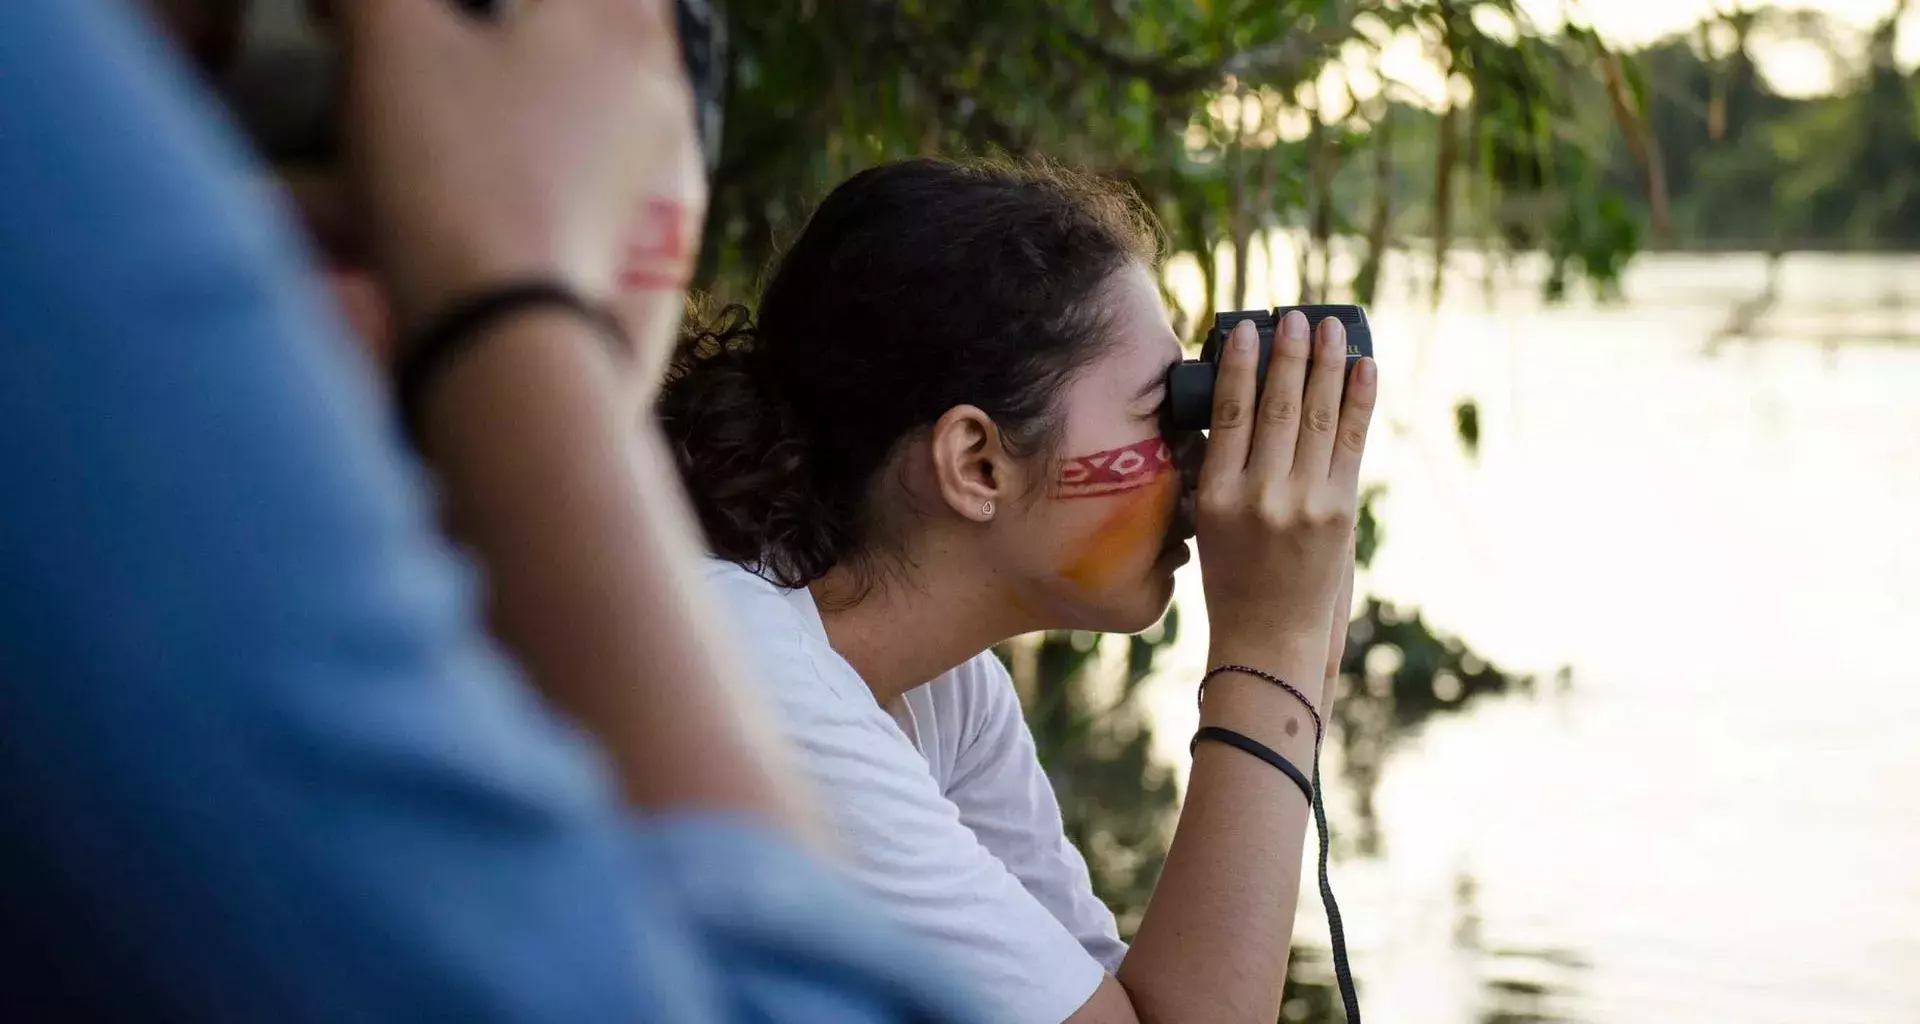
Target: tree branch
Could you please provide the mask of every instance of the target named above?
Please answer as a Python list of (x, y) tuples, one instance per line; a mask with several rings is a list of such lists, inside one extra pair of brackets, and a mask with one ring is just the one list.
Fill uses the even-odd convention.
[(1163, 96), (1181, 96), (1208, 89), (1231, 77), (1256, 82), (1274, 80), (1291, 84), (1306, 78), (1308, 67), (1330, 55), (1338, 46), (1357, 35), (1350, 10), (1344, 18), (1308, 31), (1292, 33), (1282, 41), (1228, 55), (1218, 60), (1198, 60), (1188, 55), (1170, 57), (1147, 57), (1122, 50), (1073, 26), (1050, 5), (1041, 5), (1043, 16), (1086, 57), (1112, 74), (1138, 79)]
[[(942, 115), (956, 119), (963, 130), (970, 129), (986, 142), (1014, 155), (1021, 155), (1033, 151), (1032, 141), (1001, 120), (982, 104), (956, 90), (950, 83), (943, 68), (935, 67), (925, 61), (904, 61), (907, 70), (932, 98)], [(916, 33), (902, 10), (890, 0), (867, 0), (866, 7), (874, 22), (888, 38), (885, 44), (902, 53), (917, 53), (930, 60), (935, 50), (931, 40)]]
[(1616, 123), (1643, 175), (1654, 237), (1663, 245), (1671, 241), (1670, 200), (1664, 165), (1657, 137), (1650, 129), (1627, 81), (1619, 57), (1595, 36), (1593, 42), (1603, 82)]

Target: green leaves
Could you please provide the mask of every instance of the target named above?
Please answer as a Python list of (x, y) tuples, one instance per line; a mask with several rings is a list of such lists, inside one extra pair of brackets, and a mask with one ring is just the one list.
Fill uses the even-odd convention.
[(1380, 483), (1366, 486), (1360, 496), (1360, 507), (1356, 523), (1355, 548), (1356, 565), (1362, 569), (1369, 568), (1383, 541), (1385, 534), (1375, 507), (1386, 495), (1387, 487)]
[[(1462, 150), (1495, 193), (1456, 211), (1455, 233), (1469, 234), (1468, 213), (1490, 226), (1515, 216), (1502, 196), (1527, 196), (1528, 225), (1503, 236), (1523, 247), (1548, 245), (1551, 230), (1594, 225), (1602, 177), (1563, 175), (1575, 86), (1592, 75), (1554, 42), (1528, 33), (1511, 0), (1417, 0), (1385, 7), (1346, 0), (982, 0), (961, 4), (906, 0), (857, 0), (795, 4), (780, 0), (733, 0), (728, 5), (733, 67), (721, 173), (716, 183), (700, 283), (730, 298), (748, 298), (761, 272), (813, 203), (838, 181), (869, 164), (919, 154), (1045, 156), (1132, 182), (1167, 224), (1174, 251), (1206, 262), (1226, 242), (1309, 221), (1308, 154), (1299, 131), (1313, 83), (1345, 48), (1351, 61), (1378, 62), (1378, 45), (1395, 32), (1417, 32), (1444, 49), (1440, 56), (1472, 83), (1472, 137)], [(1330, 207), (1319, 214), (1337, 233), (1372, 222), (1373, 196), (1348, 185), (1347, 167), (1366, 160), (1374, 122), (1388, 106), (1377, 101), (1328, 125), (1336, 156)], [(1631, 250), (1603, 254), (1596, 246), (1632, 235), (1590, 232), (1561, 246), (1569, 271), (1618, 266)], [(1395, 216), (1378, 241), (1390, 247), (1432, 209), (1431, 190), (1388, 203)], [(1473, 15), (1483, 7), (1522, 27), (1508, 42), (1480, 30)], [(1317, 282), (1319, 290), (1349, 293), (1353, 282)], [(1432, 139), (1433, 129), (1412, 124), (1403, 135)], [(1411, 109), (1410, 121), (1434, 116)]]
[(1454, 411), (1456, 434), (1463, 448), (1470, 457), (1477, 457), (1480, 443), (1480, 420), (1478, 403), (1467, 397), (1456, 404)]

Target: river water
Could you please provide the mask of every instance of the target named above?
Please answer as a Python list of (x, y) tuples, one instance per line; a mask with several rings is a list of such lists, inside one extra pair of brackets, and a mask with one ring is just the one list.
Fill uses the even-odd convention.
[[(1420, 725), (1386, 762), (1374, 795), (1381, 853), (1340, 859), (1334, 869), (1369, 1018), (1388, 1022), (1920, 1023), (1920, 455), (1920, 308), (1905, 308), (1901, 288), (1920, 293), (1920, 258), (1790, 255), (1779, 266), (1771, 302), (1762, 256), (1655, 256), (1634, 263), (1620, 303), (1543, 306), (1527, 273), (1491, 285), (1465, 260), (1437, 316), (1421, 302), (1385, 300), (1373, 310), (1385, 397), (1366, 476), (1385, 485), (1383, 546), (1361, 589), (1411, 607), (1505, 668), (1541, 676), (1533, 693), (1487, 699)], [(1145, 691), (1159, 746), (1183, 770), (1206, 634), (1197, 565), (1183, 570), (1176, 589), (1185, 624)], [(1452, 407), (1467, 395), (1479, 402), (1481, 442), (1476, 456), (1455, 440)], [(1303, 886), (1300, 941), (1325, 942), (1317, 898)], [(1253, 305), (1293, 292), (1290, 282), (1257, 266)], [(1330, 788), (1336, 833), (1351, 805)]]

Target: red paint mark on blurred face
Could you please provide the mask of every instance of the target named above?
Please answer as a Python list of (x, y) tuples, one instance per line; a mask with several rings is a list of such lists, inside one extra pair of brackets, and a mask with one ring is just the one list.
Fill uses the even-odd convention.
[(672, 199), (657, 198), (646, 201), (634, 239), (628, 247), (626, 264), (621, 271), (620, 285), (623, 290), (685, 290), (688, 271), (688, 247), (686, 237), (687, 213), (684, 205)]

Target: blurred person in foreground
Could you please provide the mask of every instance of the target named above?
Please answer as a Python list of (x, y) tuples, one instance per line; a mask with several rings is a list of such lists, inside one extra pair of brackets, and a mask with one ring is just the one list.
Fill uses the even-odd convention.
[[(647, 809), (700, 796), (777, 814), (813, 838), (814, 821), (796, 794), (783, 791), (779, 751), (754, 703), (737, 692), (738, 668), (711, 634), (712, 611), (697, 580), (698, 530), (654, 428), (633, 437), (634, 479), (626, 486), (607, 476), (611, 466), (566, 447), (567, 439), (516, 434), (507, 439), (433, 433), (417, 422), (415, 440), (434, 469), (445, 529), (482, 560), (492, 631), (518, 656), (534, 687), (602, 741), (636, 806)], [(275, 159), (270, 183), (290, 201), (320, 262), (321, 277), (352, 337), (391, 379), (405, 360), (394, 305), (406, 302), (412, 255), (380, 238), (381, 217), (368, 215), (394, 190), (417, 187), (415, 168), (442, 152), (407, 126), (391, 141), (378, 135), (390, 102), (376, 66), (350, 76), (358, 102), (313, 104), (324, 91), (326, 49), (284, 50), (250, 62), (241, 57), (247, 21), (276, 7), (334, 47), (347, 42), (323, 5), (291, 0), (250, 5), (223, 0), (158, 0), (150, 4), (162, 23), (236, 108), (236, 114)], [(650, 148), (620, 189), (638, 205), (607, 301), (635, 345), (608, 365), (618, 390), (601, 398), (614, 415), (638, 422), (671, 346), (704, 209), (706, 184), (685, 104), (668, 93), (655, 121), (678, 129), (623, 138), (682, 143)], [(403, 147), (389, 174), (358, 174), (341, 150), (358, 133), (363, 158)], [(522, 400), (520, 377), (498, 375), (477, 398), (482, 409)], [(309, 92), (307, 137), (287, 155), (289, 96)], [(586, 487), (595, 489), (570, 523), (556, 523), (551, 502)], [(695, 775), (683, 767), (730, 744), (742, 755)], [(703, 681), (699, 686), (634, 685), (662, 678)], [(537, 279), (500, 273), (503, 284)], [(415, 198), (393, 199), (408, 214)]]
[[(1167, 370), (1183, 358), (1154, 279), (1158, 234), (1139, 201), (1122, 187), (1059, 169), (918, 161), (881, 166), (855, 175), (826, 198), (773, 271), (753, 323), (742, 310), (683, 339), (659, 408), (718, 561), (710, 572), (847, 847), (857, 880), (990, 1000), (997, 1019), (1025, 1023), (1211, 1020), (1269, 1024), (1280, 1013), (1309, 809), (1310, 774), (1349, 620), (1358, 475), (1378, 383), (1371, 359), (1347, 372), (1340, 323), (1285, 319), (1264, 392), (1256, 398), (1254, 330), (1241, 323), (1220, 365), (1211, 436), (1198, 466), (1198, 439), (1162, 433)], [(1137, 633), (1160, 619), (1196, 529), (1212, 638), (1200, 736), (1174, 841), (1131, 948), (1121, 942), (1063, 825), (1008, 674), (989, 648), (1018, 635), (1052, 628)]]
[[(773, 779), (764, 750), (737, 723), (726, 670), (679, 595), (686, 557), (663, 462), (631, 438), (635, 374), (668, 347), (660, 332), (629, 316), (630, 348), (596, 318), (557, 304), (493, 318), (452, 357), (416, 407), (415, 430), (458, 531), (487, 572), (499, 632), (559, 705), (599, 733), (626, 799), (589, 748), (527, 692), (481, 631), (472, 582), (434, 530), (421, 475), (403, 455), (366, 364), (352, 350), (238, 148), (134, 13), (117, 3), (9, 0), (0, 15), (0, 409), (7, 502), (0, 510), (0, 776), (0, 924), (5, 1019), (316, 1020), (897, 1020), (962, 1015), (940, 980), (903, 961), (913, 950), (812, 867), (791, 836), (806, 815)], [(436, 0), (345, 0), (334, 5), (352, 49), (348, 113), (396, 337), (405, 339), (451, 306), (518, 281), (547, 281), (597, 306), (611, 300), (632, 210), (674, 180), (689, 140), (684, 88), (662, 3), (631, 0), (543, 0), (481, 25)], [(696, 211), (698, 194), (666, 195)]]

